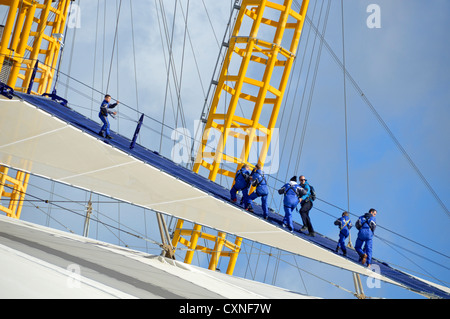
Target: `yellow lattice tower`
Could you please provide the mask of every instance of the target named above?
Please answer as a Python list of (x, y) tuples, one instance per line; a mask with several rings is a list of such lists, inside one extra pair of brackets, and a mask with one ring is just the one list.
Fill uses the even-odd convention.
[(0, 45), (0, 64), (2, 68), (2, 81), (17, 91), (27, 92), (37, 62), (36, 76), (33, 81), (39, 84), (32, 93), (40, 95), (51, 92), (51, 86), (57, 64), (62, 43), (61, 39), (65, 29), (69, 7), (71, 0), (62, 0), (58, 1), (48, 0), (39, 1), (31, 0), (0, 0), (0, 4), (9, 6), (9, 10)]
[[(65, 28), (69, 7), (71, 0), (62, 0), (58, 1), (48, 0), (39, 1), (33, 0), (0, 0), (0, 5), (9, 6), (7, 18), (1, 34), (0, 49), (0, 63), (1, 69), (0, 80), (17, 91), (27, 92), (31, 80), (38, 84), (32, 94), (39, 94), (50, 93), (53, 79), (62, 43), (61, 38)], [(30, 174), (18, 171), (15, 178), (8, 176), (8, 168), (0, 165), (0, 198), (10, 198), (8, 207), (0, 205), (0, 211), (13, 218), (20, 218), (23, 201), (26, 191)], [(11, 188), (11, 192), (6, 191)]]
[[(279, 112), (297, 50), (307, 11), (309, 0), (302, 1), (299, 13), (292, 8), (293, 0), (286, 0), (282, 3), (263, 0), (243, 0), (236, 21), (215, 91), (193, 169), (197, 174), (202, 167), (206, 169), (210, 180), (215, 181), (218, 173), (234, 179), (236, 172), (244, 162), (254, 166), (257, 162), (264, 166)], [(233, 251), (222, 255), (231, 256), (227, 272), (232, 275), (242, 239), (238, 237), (234, 244), (227, 241), (222, 233), (215, 237), (208, 238), (201, 231), (201, 226), (195, 225), (193, 230), (181, 230), (183, 223), (179, 221), (173, 239), (173, 246), (180, 242), (189, 248), (184, 261), (190, 263), (195, 250), (204, 251), (214, 255), (211, 262), (221, 255), (221, 247), (227, 246)], [(206, 238), (216, 242), (215, 249), (211, 251), (197, 245), (198, 238)], [(260, 150), (253, 164), (249, 159), (253, 147)], [(232, 170), (220, 168), (223, 160), (234, 166)], [(235, 145), (243, 145), (240, 154), (235, 152)], [(190, 240), (183, 239), (181, 235), (191, 236)], [(216, 145), (210, 145), (211, 140), (217, 140)], [(238, 115), (237, 109), (244, 114)], [(210, 264), (210, 270), (215, 266)]]
[[(229, 46), (214, 95), (203, 135), (194, 166), (194, 171), (198, 172), (203, 165), (209, 172), (209, 179), (214, 181), (218, 173), (233, 178), (240, 164), (248, 163), (251, 150), (258, 143), (262, 144), (257, 160), (262, 166), (264, 165), (290, 73), (296, 53), (309, 1), (303, 1), (299, 13), (291, 9), (293, 0), (285, 0), (283, 4), (278, 4), (270, 1), (258, 0), (243, 0), (230, 41)], [(243, 141), (243, 148), (239, 155), (232, 153), (228, 155), (227, 150), (234, 150), (234, 146), (227, 148), (227, 141), (231, 146), (238, 145), (236, 139)], [(250, 29), (249, 34), (241, 35), (240, 27), (250, 20)], [(223, 160), (235, 165), (233, 171), (219, 168)], [(210, 145), (209, 138), (216, 133), (219, 137), (216, 145)], [(244, 117), (237, 114), (238, 105), (243, 107)], [(262, 115), (268, 118), (267, 123), (262, 123)], [(214, 147), (214, 152), (208, 152), (207, 147)], [(267, 41), (268, 35), (273, 35), (273, 39)], [(260, 29), (264, 31), (259, 38)]]
[[(4, 212), (8, 217), (19, 219), (21, 214), (22, 207), (26, 192), (29, 178), (29, 174), (25, 173), (21, 171), (17, 171), (15, 178), (8, 176), (9, 168), (4, 166), (0, 166), (0, 211)], [(5, 205), (6, 201), (4, 200), (8, 200), (9, 202), (8, 206)], [(10, 192), (6, 191), (10, 188)]]

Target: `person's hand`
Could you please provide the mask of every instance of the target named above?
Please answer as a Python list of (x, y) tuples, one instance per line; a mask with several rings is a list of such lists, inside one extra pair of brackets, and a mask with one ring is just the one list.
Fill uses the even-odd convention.
[(116, 112), (112, 113), (115, 115), (118, 113)]

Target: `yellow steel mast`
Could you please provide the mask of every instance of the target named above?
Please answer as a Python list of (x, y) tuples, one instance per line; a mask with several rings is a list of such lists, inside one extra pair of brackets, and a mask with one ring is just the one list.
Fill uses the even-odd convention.
[[(9, 6), (7, 18), (1, 34), (0, 49), (0, 63), (1, 69), (0, 80), (15, 90), (21, 92), (27, 92), (29, 87), (34, 89), (29, 93), (42, 95), (51, 91), (51, 87), (62, 44), (61, 40), (65, 27), (71, 0), (45, 0), (41, 1), (31, 0), (0, 0), (0, 5)], [(29, 178), (29, 173), (17, 172), (15, 179), (8, 176), (8, 168), (0, 165), (0, 199), (9, 198), (9, 205), (4, 207), (0, 203), (0, 208), (7, 216), (19, 219)], [(11, 188), (11, 192), (7, 192), (7, 188)], [(33, 83), (39, 84), (33, 87)]]
[(8, 80), (6, 84), (17, 91), (26, 92), (29, 86), (36, 63), (38, 61), (36, 76), (34, 80), (38, 85), (32, 93), (39, 94), (50, 93), (52, 82), (62, 43), (61, 39), (65, 29), (68, 12), (71, 0), (61, 0), (57, 1), (47, 0), (40, 1), (30, 0), (0, 0), (0, 5), (9, 6), (9, 10), (0, 45), (0, 65), (2, 65), (2, 77)]
[[(309, 1), (303, 0), (300, 12), (293, 11), (292, 6), (293, 0), (285, 0), (283, 4), (262, 0), (243, 0), (230, 41), (229, 46), (214, 95), (202, 139), (194, 165), (194, 171), (199, 172), (201, 165), (209, 171), (209, 179), (215, 181), (218, 173), (233, 178), (240, 164), (249, 163), (249, 155), (255, 142), (263, 144), (257, 160), (260, 164), (264, 165), (275, 125), (297, 49)], [(226, 150), (235, 148), (227, 148), (227, 141), (234, 145), (238, 143), (229, 139), (239, 139), (243, 141), (243, 148), (239, 156), (235, 154), (227, 154)], [(220, 136), (213, 152), (207, 152), (208, 141), (212, 134), (216, 134), (218, 130)], [(273, 28), (266, 33), (274, 33), (273, 40), (266, 40), (263, 35), (259, 37), (262, 26)], [(252, 114), (247, 118), (237, 115), (237, 109), (240, 104), (251, 109), (243, 112)], [(241, 35), (241, 26), (250, 19), (251, 28), (249, 34)], [(223, 160), (236, 165), (234, 170), (220, 169)], [(270, 116), (267, 124), (261, 123), (262, 110)], [(232, 64), (239, 63), (238, 74), (231, 73)], [(226, 103), (225, 113), (219, 110), (219, 103)], [(270, 18), (264, 16), (270, 13)]]
[[(303, 0), (299, 13), (292, 8), (293, 0), (286, 0), (282, 3), (265, 0), (243, 0), (241, 4), (215, 91), (199, 148), (196, 157), (193, 170), (198, 173), (202, 167), (206, 169), (210, 180), (215, 181), (218, 173), (234, 179), (236, 172), (244, 162), (253, 165), (258, 163), (264, 166), (279, 112), (297, 50), (307, 11), (309, 0)], [(183, 220), (178, 222), (172, 243), (175, 248), (179, 242), (190, 248), (185, 257), (185, 262), (190, 263), (195, 250), (206, 252), (212, 255), (209, 268), (214, 270), (217, 264), (217, 258), (221, 256), (231, 257), (227, 271), (228, 275), (233, 273), (242, 238), (237, 237), (234, 243), (228, 242), (222, 232), (216, 237), (207, 235), (201, 232), (201, 226), (195, 225), (193, 230), (182, 230)], [(199, 238), (215, 241), (215, 250), (209, 250), (197, 244)], [(260, 143), (260, 151), (255, 162), (251, 163), (249, 158), (255, 143)], [(239, 139), (244, 146), (238, 155), (234, 147)], [(234, 166), (233, 170), (221, 168), (222, 160)], [(208, 143), (214, 140), (213, 136), (219, 136), (216, 144), (211, 147)], [(222, 252), (223, 245), (230, 248), (232, 252)], [(241, 116), (236, 111), (245, 107), (242, 113), (250, 114)], [(263, 117), (269, 115), (267, 123), (263, 123)], [(188, 241), (182, 235), (191, 236)]]

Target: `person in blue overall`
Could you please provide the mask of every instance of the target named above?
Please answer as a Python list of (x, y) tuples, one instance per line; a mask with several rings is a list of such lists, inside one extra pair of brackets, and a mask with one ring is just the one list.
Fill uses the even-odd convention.
[[(372, 260), (372, 249), (373, 237), (376, 226), (376, 219), (377, 211), (372, 208), (364, 215), (359, 217), (355, 225), (359, 231), (357, 239), (356, 238), (355, 249), (360, 257), (360, 260), (363, 265), (365, 265), (367, 261), (367, 266), (370, 267)], [(362, 248), (362, 244), (366, 244), (364, 250)]]
[[(113, 139), (112, 138), (110, 134), (110, 124), (108, 118), (108, 114), (115, 115), (117, 114), (117, 112), (110, 110), (116, 107), (119, 103), (119, 102), (113, 103), (115, 104), (110, 104), (111, 98), (111, 96), (107, 94), (104, 99), (100, 107), (99, 117), (102, 121), (103, 125), (99, 133), (100, 136), (105, 137), (109, 139)], [(103, 134), (106, 133), (106, 136)]]
[(350, 234), (350, 230), (353, 226), (349, 217), (349, 213), (345, 211), (344, 211), (341, 218), (337, 219), (333, 224), (338, 226), (340, 230), (339, 235), (339, 239), (338, 244), (336, 248), (336, 254), (339, 250), (340, 247), (345, 257), (347, 253), (346, 245), (345, 247), (345, 241), (349, 235)]
[(266, 180), (260, 164), (256, 164), (256, 165), (250, 176), (252, 186), (256, 187), (255, 191), (248, 196), (245, 206), (248, 211), (253, 212), (252, 201), (253, 200), (259, 197), (261, 197), (262, 208), (263, 212), (263, 217), (268, 220), (268, 207), (267, 202), (268, 192), (268, 188)]
[(292, 213), (299, 203), (299, 197), (300, 197), (306, 194), (306, 191), (297, 184), (297, 177), (295, 176), (290, 179), (289, 183), (288, 181), (282, 188), (278, 190), (278, 194), (284, 194), (283, 202), (285, 214), (283, 221), (283, 227), (287, 227), (292, 233), (294, 228), (293, 225)]
[(244, 164), (241, 168), (236, 174), (233, 187), (231, 188), (230, 193), (231, 201), (236, 202), (237, 198), (236, 194), (238, 191), (242, 191), (243, 197), (242, 202), (245, 203), (247, 202), (248, 192), (250, 184), (250, 175), (251, 173), (248, 164)]

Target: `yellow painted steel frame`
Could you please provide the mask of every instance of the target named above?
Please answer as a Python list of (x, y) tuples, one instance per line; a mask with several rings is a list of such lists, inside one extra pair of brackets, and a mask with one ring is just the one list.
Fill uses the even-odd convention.
[[(2, 68), (2, 72), (9, 72), (7, 84), (17, 91), (26, 92), (30, 83), (36, 62), (40, 60), (34, 81), (39, 86), (30, 93), (42, 95), (50, 92), (55, 69), (57, 64), (61, 46), (59, 35), (64, 33), (69, 7), (71, 0), (61, 0), (57, 2), (50, 0), (39, 1), (33, 0), (0, 0), (0, 5), (10, 6), (0, 43), (0, 66), (10, 65), (12, 69)], [(8, 208), (0, 205), (0, 210), (8, 216), (19, 220), (30, 174), (18, 171), (15, 179), (8, 176), (8, 168), (0, 165), (0, 198), (5, 197), (10, 199)], [(5, 187), (13, 188), (11, 193), (5, 192)], [(51, 5), (56, 2), (56, 6)]]
[[(18, 91), (26, 92), (37, 60), (40, 62), (34, 82), (38, 83), (38, 87), (32, 93), (41, 95), (44, 93), (50, 93), (55, 69), (57, 64), (61, 46), (60, 39), (57, 35), (64, 33), (70, 2), (74, 0), (61, 0), (57, 2), (50, 0), (37, 1), (33, 0), (0, 0), (0, 4), (9, 6), (9, 13), (4, 27), (3, 34), (0, 44), (0, 67), (5, 63), (12, 64), (7, 84), (11, 87)], [(54, 2), (56, 6), (51, 6)]]
[[(264, 165), (290, 73), (296, 53), (308, 6), (310, 0), (303, 0), (299, 14), (291, 8), (293, 0), (284, 0), (283, 5), (264, 0), (243, 0), (229, 44), (227, 52), (214, 95), (193, 170), (198, 173), (201, 167), (205, 167), (209, 172), (209, 179), (214, 181), (218, 173), (233, 178), (236, 172), (242, 163), (257, 164), (249, 162), (249, 156), (254, 142), (262, 143), (257, 161), (262, 167)], [(226, 148), (229, 137), (243, 140), (243, 149), (239, 156), (225, 153), (228, 148), (234, 150), (235, 141), (231, 141), (233, 147)], [(237, 106), (242, 102), (246, 106), (253, 106), (253, 110), (243, 110), (251, 113), (251, 118), (246, 118), (236, 115)], [(272, 27), (274, 35), (271, 42), (257, 37), (262, 26), (266, 29)], [(213, 152), (208, 152), (206, 148), (211, 136), (219, 131), (220, 136)], [(240, 27), (250, 19), (251, 26), (249, 34), (244, 36), (240, 35)], [(266, 126), (260, 122), (264, 106), (265, 116), (269, 106), (271, 108), (270, 117)], [(238, 74), (229, 74), (234, 62), (233, 58), (241, 61), (239, 67)], [(230, 171), (219, 167), (223, 160), (235, 165), (235, 170)], [(254, 71), (257, 67), (264, 68), (262, 79), (251, 78), (255, 73), (262, 74)], [(218, 106), (222, 99), (225, 104), (226, 113), (220, 113)], [(266, 11), (271, 14), (269, 18), (264, 15)], [(246, 91), (256, 91), (256, 95)], [(278, 21), (271, 18), (278, 17)], [(271, 83), (278, 82), (277, 86)], [(285, 48), (287, 42), (288, 49)]]
[[(212, 270), (216, 270), (220, 257), (230, 257), (226, 273), (232, 276), (234, 270), (242, 242), (242, 238), (236, 237), (234, 244), (226, 239), (226, 234), (220, 231), (217, 236), (215, 236), (202, 232), (202, 226), (195, 224), (193, 230), (182, 229), (184, 221), (182, 220), (178, 220), (172, 241), (172, 244), (175, 250), (179, 242), (190, 249), (186, 253), (184, 262), (190, 264), (191, 264), (195, 251), (200, 251), (211, 255), (211, 258), (208, 269)], [(213, 249), (198, 245), (198, 239), (204, 239), (215, 242)], [(190, 240), (188, 240), (181, 236), (190, 236)], [(229, 249), (229, 251), (223, 251), (224, 247)]]
[[(6, 166), (0, 166), (0, 200), (3, 200), (3, 202), (0, 201), (0, 211), (4, 212), (8, 216), (16, 219), (20, 219), (21, 212), (28, 184), (29, 178), (29, 174), (21, 171), (17, 171), (15, 179), (7, 175), (9, 170)], [(3, 207), (4, 199), (9, 197), (9, 203), (8, 207), (4, 206)], [(5, 187), (11, 188), (11, 192), (6, 192)]]
[[(193, 168), (197, 174), (202, 166), (209, 171), (208, 179), (215, 181), (218, 173), (234, 179), (236, 172), (242, 164), (247, 163), (252, 167), (255, 163), (249, 163), (249, 156), (254, 142), (263, 143), (258, 158), (258, 163), (263, 167), (265, 162), (288, 80), (296, 54), (308, 6), (309, 0), (303, 0), (299, 13), (292, 9), (292, 0), (284, 0), (283, 4), (262, 0), (243, 0), (228, 47), (226, 55), (212, 102), (202, 138)], [(185, 257), (185, 263), (191, 263), (193, 255), (196, 250), (210, 253), (212, 257), (210, 262), (209, 269), (215, 270), (219, 256), (230, 256), (230, 261), (226, 272), (232, 276), (240, 248), (242, 238), (237, 237), (234, 245), (225, 240), (225, 234), (220, 232), (217, 237), (201, 233), (201, 226), (195, 225), (194, 230), (182, 230), (183, 221), (179, 219), (172, 243), (175, 248), (179, 242), (190, 248)], [(228, 137), (243, 140), (243, 148), (239, 158), (234, 154), (226, 154)], [(274, 28), (274, 36), (271, 42), (258, 37), (261, 25)], [(246, 105), (253, 105), (253, 109), (247, 111), (252, 118), (245, 118), (236, 114), (236, 110), (241, 101)], [(213, 152), (206, 151), (207, 144), (210, 139), (218, 130), (220, 136)], [(260, 121), (264, 106), (271, 106), (270, 118), (266, 126), (262, 125)], [(257, 64), (264, 68), (262, 79), (253, 79), (252, 64)], [(215, 246), (213, 251), (197, 244), (199, 238), (215, 241)], [(249, 34), (245, 36), (240, 35), (240, 29), (245, 20), (250, 19), (251, 28)], [(236, 165), (234, 171), (219, 168), (223, 160)], [(230, 69), (236, 59), (240, 60), (238, 74), (230, 74)], [(226, 113), (220, 113), (218, 105), (224, 99)], [(273, 69), (277, 69), (279, 80), (277, 87), (271, 84), (276, 77)], [(231, 249), (232, 253), (222, 253), (223, 244)], [(266, 9), (271, 13), (271, 17), (278, 17), (277, 21), (265, 16)], [(257, 93), (252, 94), (246, 91), (249, 86)], [(184, 239), (181, 235), (191, 236), (190, 241)], [(291, 34), (291, 38), (286, 40), (285, 34)], [(288, 42), (289, 49), (281, 46)]]

